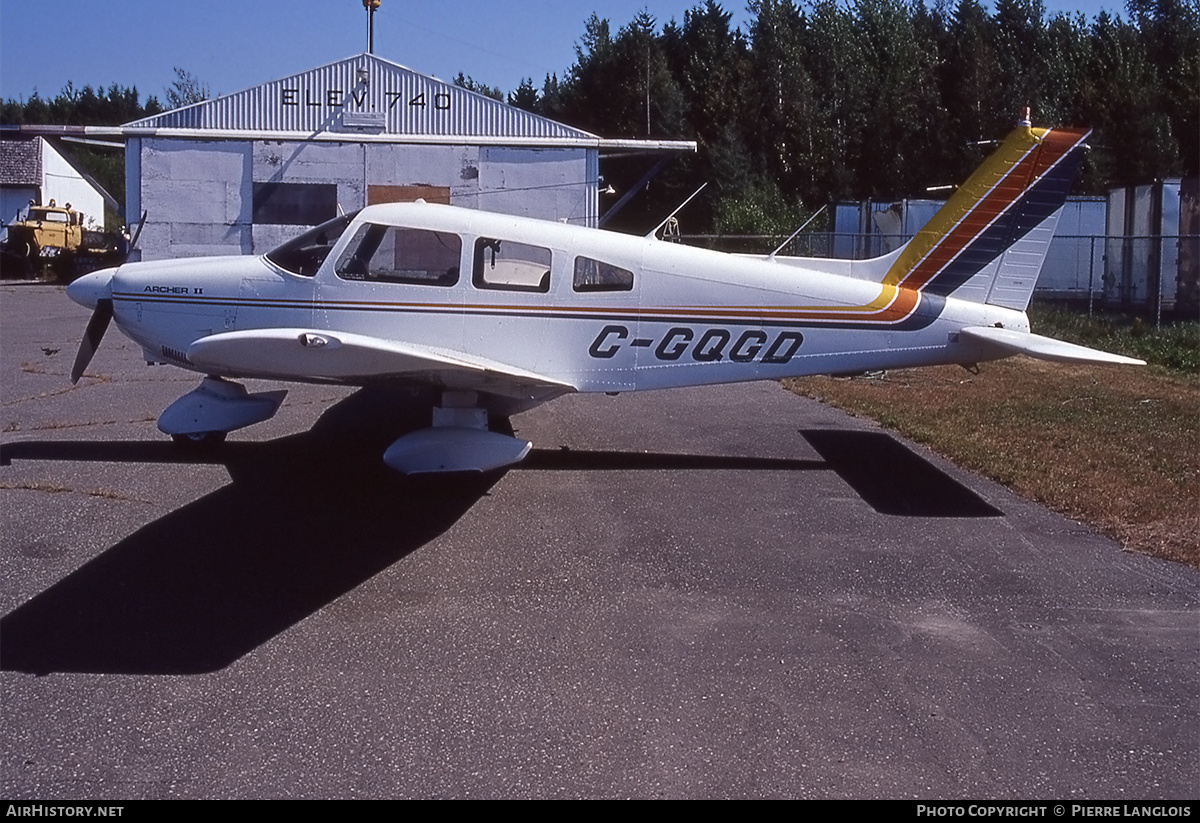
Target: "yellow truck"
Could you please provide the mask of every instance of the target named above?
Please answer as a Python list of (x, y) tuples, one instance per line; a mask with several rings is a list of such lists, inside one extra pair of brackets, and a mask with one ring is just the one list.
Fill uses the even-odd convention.
[(59, 277), (70, 278), (98, 268), (123, 262), (128, 253), (128, 242), (120, 233), (92, 231), (84, 228), (84, 215), (73, 209), (69, 203), (60, 208), (51, 200), (49, 206), (30, 204), (24, 219), (5, 225), (7, 236), (2, 248), (3, 277), (30, 277), (48, 265)]

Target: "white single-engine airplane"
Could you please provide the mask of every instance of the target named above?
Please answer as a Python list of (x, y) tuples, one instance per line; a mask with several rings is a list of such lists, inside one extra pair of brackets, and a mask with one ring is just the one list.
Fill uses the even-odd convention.
[(273, 417), (286, 391), (251, 394), (228, 377), (362, 385), (387, 381), (435, 388), (431, 426), (399, 437), (383, 455), (387, 465), (406, 474), (494, 469), (523, 460), (532, 444), (488, 428), (494, 422), (569, 392), (616, 392), (955, 363), (967, 365), (1020, 353), (1051, 360), (1136, 364), (1143, 362), (1031, 334), (1026, 309), (1089, 132), (1065, 129), (1034, 129), (1024, 120), (910, 243), (890, 255), (862, 261), (738, 256), (609, 232), (422, 202), (371, 206), (323, 224), (262, 256), (210, 258), (128, 264), (85, 276), (68, 286), (69, 297), (94, 311), (73, 369), (73, 382), (84, 372), (110, 319), (143, 349), (147, 362), (175, 365), (206, 374), (199, 387), (170, 406), (157, 421), (160, 430), (183, 442), (219, 442), (227, 432)]

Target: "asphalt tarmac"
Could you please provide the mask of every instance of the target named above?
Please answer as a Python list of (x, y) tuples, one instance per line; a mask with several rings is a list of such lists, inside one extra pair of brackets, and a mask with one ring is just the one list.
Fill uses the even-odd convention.
[(0, 797), (50, 799), (284, 797), (817, 797), (1119, 799), (1196, 798), (1200, 771), (1200, 573), (1123, 551), (1114, 542), (882, 431), (769, 383), (641, 394), (565, 397), (512, 420), (536, 448), (526, 462), (500, 475), (409, 481), (381, 465), (383, 448), (416, 422), (401, 391), (294, 386), (277, 418), (234, 434), (215, 456), (181, 454), (153, 425), (162, 408), (199, 383), (197, 374), (142, 364), (137, 347), (111, 328), (86, 376), (72, 389), (67, 376), (88, 315), (52, 286), (0, 286), (0, 670)]

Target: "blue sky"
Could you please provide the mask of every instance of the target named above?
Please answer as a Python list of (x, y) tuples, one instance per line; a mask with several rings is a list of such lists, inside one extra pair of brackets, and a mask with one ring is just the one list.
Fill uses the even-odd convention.
[[(69, 79), (77, 88), (117, 83), (163, 99), (165, 89), (174, 79), (173, 67), (180, 66), (209, 84), (212, 94), (229, 93), (366, 50), (366, 14), (360, 0), (288, 0), (272, 3), (255, 0), (208, 0), (197, 2), (59, 0), (49, 3), (26, 0), (0, 0), (0, 98), (28, 98), (36, 88), (43, 98), (54, 97)], [(459, 71), (509, 92), (525, 77), (533, 77), (539, 87), (546, 73), (564, 74), (574, 61), (574, 48), (584, 30), (584, 22), (594, 10), (610, 20), (615, 31), (645, 6), (661, 25), (673, 18), (681, 22), (685, 11), (701, 0), (579, 0), (514, 4), (469, 0), (442, 0), (435, 4), (385, 0), (375, 17), (375, 53), (420, 72), (451, 80)], [(1081, 11), (1090, 18), (1103, 8), (1120, 13), (1124, 3), (1107, 0), (1044, 0), (1049, 12)], [(742, 2), (723, 4), (744, 31), (749, 17)]]

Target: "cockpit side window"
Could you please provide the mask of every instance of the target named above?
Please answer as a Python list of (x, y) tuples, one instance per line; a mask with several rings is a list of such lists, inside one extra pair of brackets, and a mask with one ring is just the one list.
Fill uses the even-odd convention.
[(335, 272), (341, 279), (423, 285), (452, 286), (459, 280), (462, 240), (457, 234), (420, 229), (372, 224), (365, 224), (359, 227), (351, 241), (339, 257), (335, 266)]
[(358, 213), (354, 212), (326, 222), (279, 246), (266, 254), (266, 258), (276, 265), (294, 274), (309, 277), (314, 276), (342, 234)]
[(596, 259), (580, 256), (575, 258), (573, 277), (573, 289), (577, 292), (594, 292), (629, 291), (633, 289), (634, 276), (632, 271)]
[(549, 291), (552, 256), (550, 249), (497, 238), (479, 238), (475, 245), (473, 281), (477, 288), (536, 292), (545, 293)]

